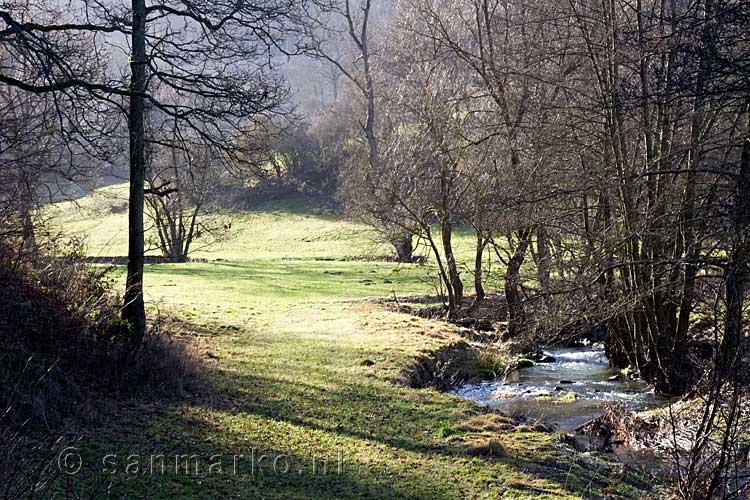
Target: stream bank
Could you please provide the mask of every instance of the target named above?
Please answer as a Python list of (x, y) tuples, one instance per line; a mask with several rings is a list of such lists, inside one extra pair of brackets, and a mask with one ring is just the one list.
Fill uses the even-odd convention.
[(610, 406), (618, 406), (627, 411), (644, 411), (667, 404), (670, 399), (654, 393), (653, 389), (643, 381), (628, 379), (617, 370), (610, 367), (603, 348), (598, 346), (544, 349), (544, 355), (549, 362), (537, 363), (512, 371), (504, 378), (467, 384), (453, 389), (451, 393), (477, 402), (484, 406), (496, 409), (516, 419), (531, 422), (539, 421), (558, 427), (567, 432), (573, 432), (588, 422), (604, 415)]

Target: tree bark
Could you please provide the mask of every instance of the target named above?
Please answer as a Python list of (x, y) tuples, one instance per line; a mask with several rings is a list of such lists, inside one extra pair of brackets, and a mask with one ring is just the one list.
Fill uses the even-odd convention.
[(508, 329), (503, 338), (508, 339), (516, 338), (524, 332), (526, 328), (525, 324), (526, 320), (519, 287), (520, 283), (520, 269), (524, 261), (526, 253), (530, 243), (531, 230), (523, 230), (519, 232), (520, 242), (509, 262), (506, 270), (504, 288), (508, 310), (507, 314), (508, 324)]
[(537, 268), (537, 272), (539, 283), (543, 292), (549, 291), (550, 269), (550, 261), (549, 243), (545, 227), (541, 226), (537, 228), (536, 235), (536, 251), (531, 253)]
[(443, 249), (449, 274), (450, 282), (454, 294), (456, 307), (460, 307), (463, 300), (463, 284), (461, 280), (452, 246), (452, 226), (449, 213), (443, 213), (441, 219), (441, 234)]
[(455, 297), (452, 285), (440, 255), (439, 250), (432, 235), (432, 232), (429, 226), (425, 226), (425, 237), (429, 245), (432, 250), (437, 262), (439, 274), (442, 282), (446, 289), (448, 296), (448, 313), (451, 317), (456, 307)]
[(29, 174), (25, 174), (21, 187), (23, 191), (21, 194), (20, 207), (20, 216), (22, 228), (22, 244), (24, 250), (33, 252), (37, 248), (32, 211), (34, 204), (34, 195), (32, 186), (32, 182), (29, 178)]
[(483, 271), (482, 267), (483, 261), (483, 255), (487, 240), (483, 238), (482, 233), (477, 230), (477, 241), (475, 258), (474, 277), (474, 284), (476, 296), (476, 302), (482, 301), (486, 295), (483, 285)]
[(396, 239), (391, 242), (395, 249), (396, 249), (398, 262), (405, 263), (411, 263), (414, 261), (413, 254), (413, 246), (412, 237), (411, 233)]
[[(375, 103), (374, 85), (370, 63), (369, 43), (368, 36), (370, 8), (370, 0), (366, 0), (365, 4), (362, 8), (363, 19), (359, 41), (359, 46), (362, 56), (363, 70), (365, 82), (365, 95), (367, 102), (367, 109), (366, 122), (363, 128), (368, 143), (369, 157), (369, 163), (377, 174), (381, 171), (380, 159), (377, 139), (375, 133), (376, 112)], [(351, 22), (351, 16), (349, 13), (349, 7), (347, 2), (347, 12)]]
[(733, 359), (743, 337), (743, 312), (747, 285), (750, 272), (750, 223), (750, 98), (745, 107), (745, 114), (744, 133), (739, 172), (737, 179), (734, 230), (734, 245), (725, 272), (725, 281), (726, 315), (724, 337), (722, 343), (722, 354), (725, 360)]
[(131, 62), (130, 103), (128, 119), (130, 146), (130, 175), (129, 198), (129, 237), (126, 288), (121, 316), (123, 320), (128, 322), (130, 327), (130, 340), (135, 347), (139, 345), (146, 331), (146, 319), (143, 292), (144, 246), (144, 191), (145, 169), (145, 132), (144, 128), (146, 77), (147, 65), (145, 35), (146, 9), (145, 0), (133, 0), (132, 46), (133, 52)]
[(33, 251), (37, 249), (33, 220), (30, 211), (26, 205), (24, 204), (21, 209), (22, 229), (22, 243), (24, 251)]

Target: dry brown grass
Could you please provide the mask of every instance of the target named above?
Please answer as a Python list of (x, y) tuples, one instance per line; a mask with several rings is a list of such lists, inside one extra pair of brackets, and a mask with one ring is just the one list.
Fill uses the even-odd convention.
[(200, 357), (187, 335), (176, 335), (169, 330), (171, 323), (159, 320), (153, 322), (142, 344), (135, 350), (121, 337), (122, 324), (119, 320), (118, 297), (110, 292), (111, 288), (105, 273), (86, 264), (78, 247), (67, 248), (63, 258), (33, 255), (20, 257), (6, 248), (0, 251), (0, 309), (0, 425), (23, 425), (34, 428), (53, 429), (69, 418), (97, 413), (97, 403), (125, 398), (180, 395), (200, 374)]

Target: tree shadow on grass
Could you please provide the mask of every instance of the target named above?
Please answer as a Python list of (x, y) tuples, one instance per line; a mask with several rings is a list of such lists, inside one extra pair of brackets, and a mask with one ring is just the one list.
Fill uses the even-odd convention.
[[(233, 498), (271, 499), (288, 498), (312, 499), (375, 498), (428, 500), (447, 500), (460, 497), (451, 488), (440, 488), (423, 480), (424, 476), (409, 470), (399, 470), (399, 464), (386, 462), (384, 467), (374, 468), (353, 458), (351, 443), (319, 433), (324, 439), (313, 443), (302, 441), (287, 428), (290, 422), (264, 417), (267, 422), (251, 421), (248, 427), (233, 427), (204, 413), (202, 408), (186, 408), (171, 404), (149, 423), (136, 429), (127, 419), (120, 419), (121, 428), (108, 427), (70, 448), (73, 466), (79, 456), (82, 466), (79, 472), (56, 477), (59, 498), (214, 498), (218, 499)], [(244, 416), (235, 407), (221, 411), (230, 419)], [(397, 474), (388, 471), (391, 465)]]
[[(233, 394), (220, 389), (227, 397), (223, 399), (210, 398), (199, 403), (215, 412), (254, 416), (336, 436), (341, 436), (365, 442), (374, 441), (400, 450), (447, 460), (461, 459), (477, 461), (488, 468), (500, 464), (510, 467), (521, 478), (520, 482), (529, 481), (525, 488), (530, 492), (541, 488), (531, 485), (533, 478), (540, 478), (573, 494), (586, 494), (589, 499), (613, 496), (639, 498), (650, 485), (636, 475), (620, 478), (618, 467), (611, 462), (587, 455), (576, 456), (571, 450), (555, 443), (534, 443), (540, 435), (508, 432), (515, 434), (514, 439), (506, 441), (499, 435), (502, 449), (497, 456), (476, 456), (475, 448), (470, 447), (471, 440), (446, 440), (439, 437), (445, 429), (456, 432), (457, 411), (430, 391), (416, 391), (414, 399), (403, 394), (414, 389), (386, 390), (379, 386), (340, 381), (330, 384), (337, 389), (330, 389), (301, 381), (291, 381), (270, 377), (232, 374), (232, 383), (236, 388)], [(466, 407), (460, 419), (484, 414), (481, 408)]]
[[(145, 454), (157, 452), (174, 455), (196, 454), (206, 460), (213, 456), (255, 453), (289, 462), (292, 473), (269, 469), (268, 462), (260, 475), (251, 462), (243, 463), (235, 470), (199, 475), (182, 474), (117, 476), (116, 490), (129, 498), (392, 498), (445, 499), (462, 497), (468, 488), (502, 498), (505, 491), (535, 495), (575, 494), (593, 498), (640, 498), (646, 485), (634, 475), (621, 482), (614, 467), (594, 457), (579, 458), (544, 434), (511, 432), (495, 434), (500, 444), (496, 454), (490, 445), (484, 455), (471, 447), (473, 435), (461, 429), (461, 422), (484, 414), (484, 410), (469, 404), (461, 405), (432, 390), (409, 389), (375, 378), (359, 380), (348, 372), (316, 367), (314, 371), (303, 365), (298, 373), (288, 367), (254, 367), (250, 358), (245, 366), (205, 366), (200, 390), (188, 401), (172, 400), (160, 406), (151, 420), (119, 421), (126, 433), (110, 426), (93, 438), (92, 460), (113, 446), (121, 454)], [(332, 474), (310, 474), (312, 463), (323, 456), (335, 470)], [(343, 453), (343, 470), (337, 471), (338, 453)], [(475, 438), (485, 441), (489, 437), (482, 433)], [(605, 487), (615, 485), (607, 494)]]
[[(87, 467), (74, 476), (60, 477), (57, 489), (63, 494), (60, 498), (128, 498), (163, 498), (224, 499), (234, 498), (271, 499), (292, 498), (303, 499), (384, 498), (390, 499), (445, 500), (457, 498), (453, 493), (440, 491), (414, 477), (407, 485), (392, 481), (387, 475), (374, 474), (346, 461), (346, 456), (298, 453), (293, 447), (282, 449), (249, 445), (237, 448), (213, 445), (208, 439), (197, 443), (165, 443), (160, 447), (151, 447), (147, 444), (116, 444), (111, 441), (97, 452), (83, 452)], [(196, 421), (184, 421), (195, 432), (213, 433), (218, 431), (211, 427), (196, 430)]]

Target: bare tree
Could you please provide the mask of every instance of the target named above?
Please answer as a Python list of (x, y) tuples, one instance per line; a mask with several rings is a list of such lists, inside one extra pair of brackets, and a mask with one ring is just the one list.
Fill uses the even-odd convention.
[[(486, 206), (494, 215), (495, 221), (505, 223), (501, 231), (518, 241), (507, 261), (504, 286), (508, 310), (508, 337), (516, 337), (526, 329), (520, 272), (538, 224), (536, 210), (540, 200), (551, 197), (546, 193), (545, 175), (550, 152), (541, 139), (559, 120), (558, 114), (550, 111), (564, 99), (564, 85), (575, 64), (565, 53), (566, 33), (554, 24), (546, 3), (523, 3), (483, 0), (438, 3), (415, 0), (410, 2), (417, 16), (424, 20), (418, 30), (420, 35), (434, 44), (437, 50), (450, 55), (473, 80), (467, 109), (483, 118), (485, 125), (483, 133), (474, 133), (472, 139), (475, 144), (490, 143), (493, 149), (492, 161), (486, 163), (498, 180), (494, 203)], [(480, 228), (484, 235), (478, 238), (478, 251), (491, 232), (486, 228)], [(512, 210), (518, 217), (508, 217)]]
[[(355, 91), (364, 102), (364, 119), (359, 124), (367, 144), (367, 158), (366, 175), (360, 179), (370, 186), (383, 185), (388, 177), (383, 174), (385, 167), (380, 145), (382, 131), (380, 121), (381, 96), (376, 92), (377, 64), (387, 65), (387, 61), (377, 62), (374, 48), (376, 44), (373, 33), (373, 17), (384, 14), (377, 10), (371, 0), (343, 0), (335, 2), (326, 10), (328, 22), (323, 30), (313, 34), (318, 41), (316, 46), (309, 54), (330, 64), (353, 85)], [(413, 262), (413, 247), (412, 232), (406, 227), (406, 220), (397, 221), (398, 210), (394, 208), (398, 201), (387, 195), (382, 199), (372, 199), (376, 203), (357, 204), (360, 208), (365, 207), (376, 212), (366, 215), (366, 220), (392, 221), (379, 227), (396, 250), (399, 262)], [(349, 50), (341, 50), (341, 40), (348, 41)], [(380, 193), (385, 193), (393, 190), (387, 187)], [(354, 62), (348, 62), (347, 57), (351, 58)]]
[[(89, 112), (86, 108), (77, 111), (67, 107), (70, 103), (55, 101), (52, 96), (32, 94), (11, 86), (0, 86), (0, 167), (3, 173), (3, 187), (0, 193), (7, 214), (17, 221), (24, 251), (34, 251), (37, 246), (35, 225), (38, 221), (37, 207), (46, 202), (56, 201), (78, 195), (85, 184), (92, 182), (107, 146), (103, 145), (87, 149), (80, 144), (81, 135), (85, 134), (86, 138), (100, 138), (113, 131), (102, 114)], [(29, 68), (22, 62), (14, 61), (11, 54), (5, 53), (0, 59), (3, 68), (18, 75), (29, 73)], [(100, 128), (96, 133), (93, 126)]]
[(203, 247), (218, 241), (232, 222), (222, 221), (215, 215), (222, 174), (228, 168), (222, 163), (222, 153), (194, 136), (191, 130), (181, 131), (177, 119), (162, 120), (149, 113), (148, 133), (151, 138), (147, 145), (147, 166), (146, 213), (153, 222), (163, 256), (173, 262), (185, 262), (198, 239), (204, 242)]
[[(40, 78), (30, 81), (0, 69), (0, 82), (33, 93), (54, 93), (76, 101), (107, 103), (122, 109), (128, 116), (130, 171), (128, 268), (122, 316), (131, 327), (130, 338), (136, 346), (147, 329), (143, 296), (145, 144), (145, 109), (147, 103), (192, 129), (204, 140), (224, 149), (226, 154), (235, 154), (240, 143), (235, 140), (257, 118), (277, 111), (285, 96), (284, 88), (273, 75), (274, 55), (298, 51), (300, 47), (290, 37), (296, 32), (304, 4), (288, 0), (269, 0), (261, 2), (206, 2), (148, 3), (144, 0), (133, 0), (132, 4), (85, 2), (64, 12), (54, 11), (41, 4), (28, 9), (13, 5), (0, 11), (0, 16), (5, 26), (0, 32), (0, 43), (9, 47), (40, 71)], [(129, 41), (128, 69), (122, 77), (113, 76), (116, 72), (80, 62), (69, 51), (71, 39), (85, 40), (87, 51), (95, 50), (94, 63), (106, 59), (103, 47), (110, 43), (125, 49), (125, 39)], [(165, 101), (149, 90), (156, 84), (172, 91)]]

